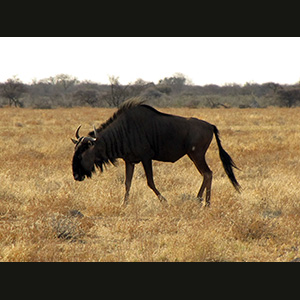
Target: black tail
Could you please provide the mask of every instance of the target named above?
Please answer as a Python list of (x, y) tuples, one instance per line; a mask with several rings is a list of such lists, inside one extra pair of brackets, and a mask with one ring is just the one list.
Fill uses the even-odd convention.
[(213, 125), (214, 129), (214, 132), (219, 150), (220, 159), (221, 159), (224, 169), (226, 173), (234, 187), (239, 193), (241, 188), (235, 177), (232, 167), (233, 167), (239, 170), (235, 164), (232, 159), (227, 152), (223, 149), (219, 136), (219, 132), (216, 126)]

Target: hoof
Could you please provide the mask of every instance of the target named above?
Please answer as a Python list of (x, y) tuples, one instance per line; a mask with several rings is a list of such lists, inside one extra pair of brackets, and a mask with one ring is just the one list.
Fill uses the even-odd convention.
[(158, 197), (161, 203), (162, 204), (167, 206), (168, 204), (167, 200), (161, 195), (158, 195)]
[(125, 199), (121, 202), (120, 207), (123, 208), (127, 207), (128, 203), (128, 200), (125, 200)]
[(198, 199), (199, 203), (203, 203), (203, 200), (205, 200), (201, 197), (197, 197), (197, 201)]

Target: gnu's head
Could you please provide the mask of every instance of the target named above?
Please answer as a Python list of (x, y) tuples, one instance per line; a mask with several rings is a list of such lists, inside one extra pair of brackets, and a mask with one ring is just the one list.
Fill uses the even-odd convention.
[(80, 137), (79, 134), (80, 125), (77, 129), (75, 133), (76, 139), (71, 139), (75, 146), (75, 150), (72, 163), (73, 171), (73, 175), (75, 180), (80, 181), (84, 180), (86, 176), (90, 178), (95, 170), (94, 166), (95, 160), (95, 155), (93, 149), (97, 138), (89, 137)]

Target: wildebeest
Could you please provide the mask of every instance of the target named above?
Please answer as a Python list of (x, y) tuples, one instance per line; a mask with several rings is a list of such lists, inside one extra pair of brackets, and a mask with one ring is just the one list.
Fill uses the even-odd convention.
[(158, 111), (152, 107), (141, 102), (131, 100), (124, 103), (111, 118), (101, 125), (98, 129), (94, 128), (86, 137), (80, 137), (79, 133), (80, 125), (77, 129), (75, 135), (77, 140), (71, 139), (76, 145), (72, 163), (74, 180), (83, 181), (86, 175), (89, 179), (97, 166), (103, 172), (103, 165), (110, 163), (114, 164), (118, 158), (122, 158), (125, 162), (125, 170), (126, 174), (125, 185), (126, 191), (123, 204), (127, 204), (135, 165), (141, 161), (145, 171), (148, 185), (158, 197), (161, 202), (166, 201), (157, 189), (153, 181), (152, 160), (168, 162), (174, 162), (187, 154), (199, 171), (203, 176), (203, 181), (197, 196), (201, 202), (205, 189), (206, 191), (206, 206), (210, 205), (212, 177), (212, 173), (205, 160), (205, 154), (210, 144), (214, 133), (218, 145), (220, 158), (226, 173), (236, 190), (239, 191), (240, 186), (235, 177), (232, 167), (237, 168), (230, 156), (222, 147), (217, 127), (202, 120), (194, 118), (187, 118), (163, 113)]

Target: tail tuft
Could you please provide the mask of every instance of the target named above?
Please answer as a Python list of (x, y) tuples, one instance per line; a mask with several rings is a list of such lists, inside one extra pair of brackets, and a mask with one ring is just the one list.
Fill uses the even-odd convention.
[(225, 171), (227, 175), (234, 187), (238, 192), (240, 192), (241, 187), (237, 181), (234, 174), (232, 167), (236, 168), (236, 169), (240, 170), (235, 164), (232, 159), (227, 152), (223, 149), (219, 136), (219, 132), (216, 126), (212, 125), (214, 126), (214, 132), (219, 150), (219, 155), (223, 165)]

